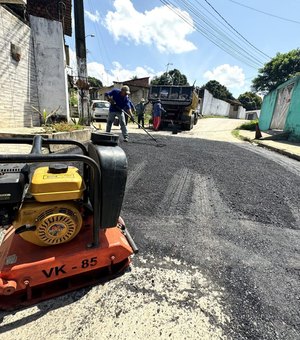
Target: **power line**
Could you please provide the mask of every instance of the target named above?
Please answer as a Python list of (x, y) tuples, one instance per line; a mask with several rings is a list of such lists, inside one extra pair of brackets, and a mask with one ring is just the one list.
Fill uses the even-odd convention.
[[(176, 11), (166, 0), (164, 3), (179, 16), (209, 40), (229, 54), (240, 60), (243, 59), (242, 61), (250, 66), (254, 68), (260, 67), (262, 63), (256, 58), (252, 56), (250, 51), (246, 51), (238, 45), (231, 39), (220, 29), (215, 25), (204, 15), (196, 8), (186, 1), (182, 0), (179, 5), (185, 4), (186, 10), (194, 16), (194, 20), (193, 25), (187, 20), (183, 16), (178, 10)], [(203, 22), (199, 23), (199, 18), (201, 18)]]
[[(224, 50), (228, 53), (236, 57), (240, 55), (249, 62), (257, 64), (257, 61), (260, 65), (260, 61), (256, 60), (252, 60), (252, 59), (249, 53), (245, 53), (241, 50), (239, 46), (237, 45), (224, 34), (222, 30), (220, 30), (217, 26), (212, 24), (208, 18), (187, 2), (183, 0), (177, 5), (182, 5), (182, 2), (185, 3), (186, 10), (194, 15), (194, 21), (191, 26), (219, 47)], [(199, 17), (202, 21), (201, 24), (198, 20)], [(178, 10), (177, 13), (180, 16), (182, 16)], [(191, 23), (188, 21), (189, 25)]]
[[(259, 50), (252, 44), (245, 38), (231, 25), (222, 17), (220, 13), (207, 2), (214, 12), (218, 14), (218, 16), (222, 18), (224, 20), (222, 21), (202, 5), (201, 5), (199, 1), (195, 0), (205, 11), (209, 13), (212, 18), (219, 22), (229, 33), (230, 34), (234, 35), (234, 37), (232, 37), (228, 36), (222, 29), (221, 34), (226, 37), (225, 38), (225, 39), (230, 41), (236, 46), (240, 49), (247, 53), (247, 55), (259, 62), (259, 64), (263, 64), (266, 57), (266, 56), (263, 52)], [(263, 54), (263, 56), (262, 56), (256, 57), (253, 53), (253, 49), (254, 47), (257, 51), (258, 50), (259, 54)], [(241, 40), (241, 38), (244, 39), (240, 42), (237, 40)], [(257, 58), (262, 58), (265, 59), (263, 60)], [(225, 25), (223, 21), (225, 21), (226, 25)], [(215, 23), (211, 25), (215, 26)], [(267, 58), (271, 58), (268, 55)], [(215, 29), (214, 26), (213, 29)], [(244, 44), (244, 46), (241, 45)]]
[[(106, 67), (110, 61), (109, 56), (108, 58), (109, 54), (108, 51), (103, 39), (102, 34), (99, 27), (95, 23), (93, 20), (93, 25), (95, 29), (95, 36), (97, 41), (100, 54), (101, 54), (102, 51), (102, 59), (101, 57), (104, 66), (106, 69)], [(94, 13), (96, 13), (95, 9), (92, 3), (92, 0), (88, 0), (89, 6)], [(108, 63), (105, 62), (105, 58), (107, 62), (108, 60)], [(100, 41), (99, 39), (100, 36)]]
[[(243, 36), (244, 41), (242, 41), (243, 44), (246, 40), (246, 46), (242, 47), (241, 45), (237, 45), (238, 42), (235, 40), (231, 40), (236, 38), (241, 39), (241, 34), (235, 30), (231, 25), (231, 28), (229, 24), (228, 21), (226, 26), (218, 17), (217, 17), (206, 8), (198, 1), (196, 0), (196, 1), (211, 17), (217, 21), (224, 27), (225, 27), (229, 34), (233, 34), (235, 37), (228, 37), (224, 31), (215, 24), (214, 23), (210, 23), (210, 20), (207, 20), (204, 14), (203, 20), (207, 23), (206, 24), (214, 30), (217, 30), (220, 35), (223, 36), (226, 41), (231, 43), (233, 45), (240, 50), (241, 49), (245, 49), (243, 50), (247, 53), (247, 57), (250, 57), (249, 56), (254, 59), (259, 63), (259, 65), (264, 63), (264, 61), (257, 58), (261, 58), (255, 56), (254, 57), (252, 47), (249, 51), (249, 45), (252, 46)], [(267, 57), (263, 56), (264, 60)], [(196, 20), (198, 16), (195, 16)], [(216, 11), (215, 8), (214, 11)], [(258, 52), (261, 53), (261, 51)]]
[(300, 24), (300, 22), (295, 20), (290, 19), (282, 17), (266, 12), (257, 9), (249, 6), (245, 5), (233, 0), (229, 0), (229, 1), (238, 5), (252, 10), (258, 12), (262, 13), (269, 16), (274, 17), (278, 19), (294, 23), (299, 24)]
[[(244, 49), (233, 40), (221, 30), (218, 26), (214, 24), (200, 11), (189, 3), (185, 1), (180, 1), (180, 5), (184, 5), (188, 13), (190, 13), (194, 19), (193, 24), (177, 9), (175, 5), (165, 0), (160, 1), (165, 5), (183, 20), (201, 34), (214, 44), (227, 53), (251, 67), (255, 69), (261, 66), (263, 62), (260, 61), (249, 52)], [(199, 16), (203, 22), (199, 22)]]
[(266, 54), (255, 46), (241, 34), (221, 15), (207, 0), (203, 0), (213, 9), (213, 11), (217, 13), (227, 25), (231, 28), (245, 41), (255, 49), (262, 54), (267, 57), (271, 59), (271, 57)]

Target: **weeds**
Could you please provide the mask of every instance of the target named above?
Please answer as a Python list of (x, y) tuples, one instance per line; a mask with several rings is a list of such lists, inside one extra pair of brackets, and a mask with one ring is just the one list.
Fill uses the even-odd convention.
[(81, 130), (87, 127), (79, 124), (73, 124), (62, 122), (61, 123), (57, 123), (45, 126), (43, 126), (44, 130), (48, 133), (61, 132), (70, 132), (78, 130)]
[(228, 116), (214, 115), (202, 115), (202, 119), (213, 118), (220, 118), (229, 119), (229, 117)]
[(256, 125), (258, 122), (258, 120), (253, 120), (243, 124), (236, 129), (243, 130), (255, 131), (256, 129)]
[(235, 129), (231, 131), (231, 134), (236, 138), (240, 138), (239, 129)]

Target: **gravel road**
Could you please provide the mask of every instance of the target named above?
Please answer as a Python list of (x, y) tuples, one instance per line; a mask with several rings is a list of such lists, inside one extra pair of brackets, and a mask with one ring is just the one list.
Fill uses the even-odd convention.
[(107, 284), (81, 290), (14, 313), (0, 313), (0, 332), (9, 339), (145, 339), (261, 339), (300, 339), (300, 298), (299, 283), (300, 261), (299, 233), (300, 163), (269, 151), (232, 139), (229, 130), (239, 123), (229, 120), (215, 120), (216, 136), (211, 132), (214, 127), (211, 120), (201, 120), (193, 131), (172, 135), (168, 131), (155, 134), (156, 138), (166, 146), (158, 148), (145, 134), (131, 132), (129, 144), (121, 143), (128, 157), (129, 173), (122, 214), (132, 235), (141, 250), (133, 260), (132, 271)]

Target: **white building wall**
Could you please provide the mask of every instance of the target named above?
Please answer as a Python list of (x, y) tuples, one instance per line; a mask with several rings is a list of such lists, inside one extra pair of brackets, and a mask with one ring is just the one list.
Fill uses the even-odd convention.
[(237, 118), (240, 119), (245, 119), (246, 117), (246, 109), (244, 107), (240, 106), (239, 105)]
[[(245, 114), (245, 119), (251, 119), (248, 117), (252, 116), (252, 117), (256, 115), (257, 119), (258, 117), (259, 119), (261, 110), (248, 110), (250, 111), (246, 111)], [(255, 117), (254, 119), (256, 119)]]
[(65, 115), (69, 120), (68, 88), (64, 45), (62, 24), (59, 22), (38, 17), (30, 16), (30, 21), (34, 45), (38, 86), (38, 90), (39, 102), (41, 111), (45, 110), (49, 113), (60, 107), (56, 114)]
[[(24, 23), (0, 5), (0, 118), (0, 128), (26, 127), (39, 126), (39, 114), (32, 109), (32, 106), (39, 108), (37, 89), (37, 83), (33, 53), (33, 47), (30, 28)], [(14, 60), (11, 55), (11, 44), (13, 44), (19, 49), (20, 57), (19, 61)]]
[(219, 99), (214, 98), (210, 92), (205, 89), (204, 92), (203, 104), (202, 109), (202, 115), (208, 115), (225, 116), (225, 117), (229, 116), (230, 106), (230, 104), (226, 102)]

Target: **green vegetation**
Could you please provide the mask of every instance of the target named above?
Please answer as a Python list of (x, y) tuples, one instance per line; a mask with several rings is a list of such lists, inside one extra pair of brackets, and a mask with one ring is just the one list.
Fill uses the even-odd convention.
[(77, 106), (78, 106), (78, 94), (76, 89), (70, 89), (70, 94), (69, 98), (70, 104), (72, 107)]
[[(152, 118), (152, 114), (150, 113), (145, 113), (144, 116), (144, 124), (145, 128), (149, 126), (149, 122)], [(137, 113), (134, 117), (135, 121), (138, 122), (138, 118)], [(132, 124), (130, 123), (135, 124), (133, 123), (131, 122), (129, 118), (128, 123), (128, 124)]]
[(178, 70), (176, 69), (164, 73), (159, 77), (154, 77), (152, 81), (151, 80), (151, 85), (180, 85), (184, 86), (185, 85), (189, 85), (187, 81), (187, 77)]
[(215, 98), (223, 100), (229, 99), (230, 100), (234, 100), (234, 98), (233, 96), (225, 86), (221, 85), (218, 81), (214, 80), (212, 80), (203, 85), (200, 90), (204, 90), (205, 89), (209, 91)]
[(245, 92), (238, 97), (238, 99), (242, 104), (243, 106), (247, 111), (252, 110), (258, 110), (260, 109), (262, 104), (262, 100), (260, 96), (259, 97), (256, 93), (250, 92)]
[(240, 134), (240, 130), (242, 130), (255, 131), (256, 127), (256, 125), (258, 122), (258, 120), (254, 120), (244, 123), (235, 129), (231, 131), (231, 134), (235, 137), (242, 140), (249, 140), (246, 138), (241, 136)]
[(300, 48), (289, 51), (288, 53), (279, 53), (261, 68), (260, 67), (258, 76), (254, 79), (252, 83), (252, 87), (256, 92), (261, 91), (266, 93), (276, 88), (281, 84), (294, 77), (300, 74)]
[(103, 85), (101, 81), (101, 80), (98, 79), (94, 77), (88, 77), (88, 82), (90, 87), (101, 88), (103, 87)]
[(87, 127), (79, 124), (70, 123), (62, 122), (60, 123), (56, 123), (45, 126), (43, 126), (44, 130), (48, 133), (63, 132), (70, 132), (78, 130), (81, 130), (86, 128)]
[(205, 115), (201, 117), (203, 118), (201, 119), (212, 118), (221, 118), (228, 119), (229, 117), (228, 116), (214, 115)]
[(239, 129), (237, 128), (233, 130), (232, 129), (231, 134), (236, 138), (240, 138), (241, 137), (239, 133)]
[(42, 126), (45, 125), (45, 126), (49, 125), (49, 120), (57, 116), (57, 113), (60, 108), (60, 105), (57, 109), (53, 110), (49, 113), (45, 110), (47, 109), (43, 109), (43, 111), (41, 111), (33, 106), (31, 106), (35, 111), (39, 113), (40, 118), (40, 122)]
[[(77, 123), (75, 119), (72, 119), (72, 123), (69, 123), (65, 121), (62, 121), (61, 117), (57, 116), (56, 114), (60, 107), (54, 110), (49, 113), (45, 110), (41, 111), (36, 108), (32, 106), (32, 107), (35, 111), (39, 113), (40, 116), (41, 126), (44, 130), (46, 133), (63, 132), (71, 132), (76, 130), (80, 130), (86, 128), (86, 127), (78, 123)], [(50, 121), (52, 117), (54, 120)], [(63, 120), (66, 120), (66, 118), (63, 118)], [(57, 121), (55, 124), (55, 120)], [(56, 119), (59, 118), (59, 120)]]
[(240, 130), (244, 130), (255, 131), (256, 127), (256, 125), (258, 122), (258, 120), (252, 120), (248, 122), (243, 124), (236, 129)]

